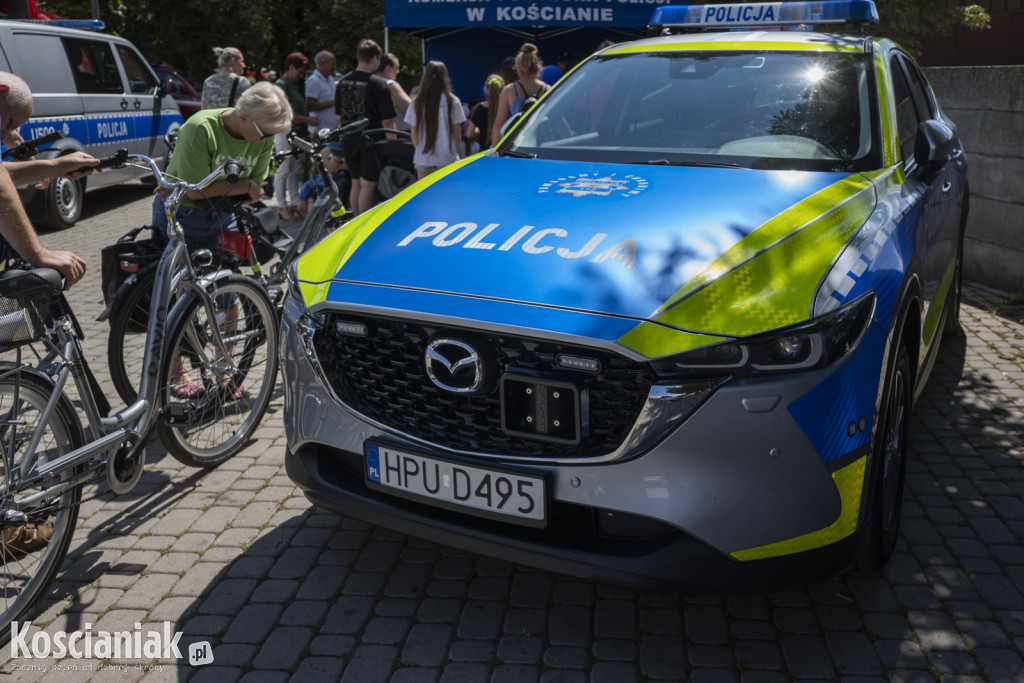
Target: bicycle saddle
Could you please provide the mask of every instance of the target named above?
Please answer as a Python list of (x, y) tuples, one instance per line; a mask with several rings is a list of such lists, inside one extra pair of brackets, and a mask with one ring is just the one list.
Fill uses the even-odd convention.
[(35, 299), (39, 298), (52, 299), (59, 295), (63, 290), (63, 279), (58, 271), (48, 268), (40, 268), (29, 270), (12, 268), (0, 272), (0, 295), (12, 298), (19, 298), (26, 297)]

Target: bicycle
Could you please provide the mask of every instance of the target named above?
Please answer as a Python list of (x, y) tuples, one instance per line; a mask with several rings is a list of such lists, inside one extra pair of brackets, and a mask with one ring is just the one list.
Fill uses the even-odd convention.
[[(267, 290), (277, 309), (282, 303), (288, 265), (308, 249), (353, 217), (345, 208), (337, 187), (324, 168), (319, 152), (324, 146), (364, 127), (367, 122), (364, 118), (340, 129), (320, 131), (313, 142), (290, 135), (294, 150), (276, 154), (283, 155), (305, 154), (310, 156), (325, 180), (325, 189), (317, 198), (294, 237), (279, 235), (268, 231), (247, 205), (235, 205), (236, 222), (241, 232), (253, 239), (253, 247), (246, 255), (222, 261), (218, 266), (238, 273), (242, 264), (248, 263), (255, 276)], [(129, 405), (136, 399), (141, 374), (143, 345), (139, 341), (146, 328), (156, 271), (155, 250), (150, 242), (134, 242), (135, 233), (145, 228), (138, 228), (127, 235), (138, 248), (125, 259), (125, 267), (135, 270), (120, 286), (100, 319), (109, 314), (110, 330), (107, 347), (107, 360), (112, 382), (119, 396)], [(272, 253), (278, 260), (269, 259), (266, 275), (254, 255)]]
[[(212, 467), (235, 455), (247, 445), (267, 408), (276, 381), (278, 341), (274, 309), (262, 287), (251, 279), (227, 273), (198, 277), (190, 264), (176, 213), (184, 192), (203, 189), (220, 177), (223, 169), (236, 174), (237, 164), (229, 162), (195, 185), (165, 181), (151, 158), (131, 154), (129, 160), (150, 165), (158, 183), (172, 192), (166, 202), (168, 243), (159, 262), (148, 326), (140, 398), (115, 415), (103, 418), (85, 364), (80, 334), (63, 293), (60, 275), (52, 269), (8, 270), (0, 274), (0, 342), (16, 359), (0, 361), (0, 593), (0, 639), (9, 635), (11, 621), (21, 618), (40, 600), (62, 564), (71, 542), (84, 486), (104, 480), (114, 494), (128, 493), (138, 483), (144, 466), (145, 445), (155, 429), (172, 456), (189, 466)], [(44, 343), (53, 354), (58, 369), (54, 377), (22, 361), (22, 349)], [(180, 396), (180, 364), (205, 384), (202, 395)], [(89, 429), (89, 438), (65, 388), (73, 379)], [(172, 279), (179, 272), (183, 293), (169, 308)], [(238, 316), (218, 321), (218, 313), (235, 305)], [(14, 541), (30, 534), (37, 547)], [(238, 398), (238, 388), (245, 385), (250, 393)]]

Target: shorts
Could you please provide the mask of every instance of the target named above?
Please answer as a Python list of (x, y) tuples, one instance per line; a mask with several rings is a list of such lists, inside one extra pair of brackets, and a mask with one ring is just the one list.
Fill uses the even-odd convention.
[[(216, 250), (218, 237), (222, 230), (234, 227), (235, 219), (233, 212), (209, 212), (193, 207), (181, 205), (177, 213), (177, 221), (181, 224), (186, 244), (192, 249), (201, 248)], [(154, 199), (152, 210), (152, 224), (165, 232), (167, 225), (163, 199), (157, 195)]]
[(414, 164), (414, 168), (418, 171), (422, 171), (430, 173), (440, 170), (444, 166), (430, 166), (418, 164)]
[(351, 135), (344, 138), (342, 147), (346, 164), (351, 175), (355, 179), (360, 179), (376, 183), (380, 173), (380, 165), (372, 142), (367, 140), (360, 135)]

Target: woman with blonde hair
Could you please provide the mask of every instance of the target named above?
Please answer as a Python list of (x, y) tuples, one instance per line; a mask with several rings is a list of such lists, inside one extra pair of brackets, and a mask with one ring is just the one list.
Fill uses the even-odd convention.
[(499, 141), (507, 122), (524, 108), (524, 104), (529, 100), (538, 98), (550, 87), (538, 78), (543, 65), (539, 57), (537, 47), (531, 43), (524, 43), (515, 59), (515, 64), (518, 80), (505, 86), (501, 93), (495, 118), (490, 131), (490, 141), (492, 145)]
[(486, 98), (476, 105), (470, 114), (470, 133), (468, 138), (479, 143), (479, 149), (484, 150), (492, 146), (491, 133), (497, 114), (501, 94), (505, 84), (501, 76), (496, 74), (492, 74), (487, 77), (483, 89)]
[(461, 125), (465, 120), (461, 102), (452, 92), (447, 67), (440, 61), (431, 61), (425, 66), (419, 89), (406, 113), (405, 121), (411, 125), (410, 134), (415, 145), (414, 164), (419, 178), (425, 177), (434, 171), (459, 159), (459, 151), (461, 144)]
[(216, 47), (212, 49), (217, 57), (218, 71), (204, 81), (202, 92), (202, 108), (207, 109), (227, 107), (232, 107), (241, 95), (250, 85), (248, 79), (244, 77), (245, 68), (244, 56), (238, 48), (231, 47), (225, 48)]

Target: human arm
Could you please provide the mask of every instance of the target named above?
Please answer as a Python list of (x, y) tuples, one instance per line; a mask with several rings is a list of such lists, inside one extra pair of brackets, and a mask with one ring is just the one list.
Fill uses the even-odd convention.
[(392, 102), (398, 117), (404, 117), (411, 102), (411, 98), (397, 81), (393, 81), (388, 84), (392, 99)]
[(501, 137), (501, 129), (509, 118), (509, 109), (513, 100), (513, 85), (510, 84), (503, 89), (499, 98), (497, 105), (498, 109), (495, 113), (495, 119), (490, 134), (490, 141), (493, 147)]
[(48, 249), (43, 247), (23, 208), (14, 183), (4, 164), (0, 166), (0, 232), (17, 254), (33, 266), (52, 268), (61, 273), (65, 280), (65, 290), (69, 288), (83, 277), (86, 271), (86, 262), (70, 251)]
[(17, 162), (5, 162), (4, 167), (8, 170), (11, 180), (17, 185), (32, 183), (55, 177), (64, 177), (74, 180), (87, 176), (93, 172), (93, 168), (83, 168), (95, 166), (99, 163), (99, 159), (83, 152), (77, 151), (50, 159), (39, 159)]

